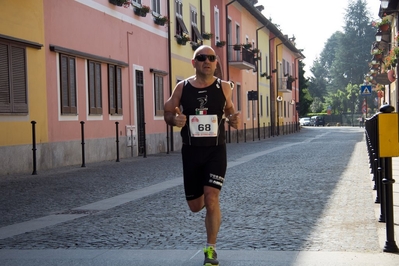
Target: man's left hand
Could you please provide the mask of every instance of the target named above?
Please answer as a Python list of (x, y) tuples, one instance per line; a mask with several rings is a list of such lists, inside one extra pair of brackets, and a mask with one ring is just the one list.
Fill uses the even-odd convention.
[(240, 122), (239, 112), (236, 113), (232, 114), (231, 114), (228, 116), (227, 117), (229, 125), (236, 129), (237, 129)]

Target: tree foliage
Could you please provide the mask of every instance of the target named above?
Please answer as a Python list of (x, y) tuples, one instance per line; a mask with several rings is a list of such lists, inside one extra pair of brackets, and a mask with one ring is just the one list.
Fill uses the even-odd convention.
[[(376, 29), (372, 25), (372, 21), (370, 13), (367, 9), (367, 2), (364, 0), (350, 0), (345, 15), (345, 24), (343, 28), (343, 32), (337, 31), (328, 39), (323, 50), (320, 55), (314, 62), (311, 71), (313, 75), (309, 81), (309, 91), (313, 99), (323, 103), (324, 109), (330, 106), (333, 113), (346, 112), (358, 108), (352, 98), (354, 94), (352, 94), (348, 100), (348, 85), (350, 85), (351, 90), (355, 88), (359, 89), (360, 85), (363, 84), (365, 75), (368, 71), (369, 67), (368, 63), (371, 59), (370, 48), (375, 38)], [(319, 106), (318, 102), (311, 106)], [(359, 102), (359, 93), (357, 93), (357, 99)], [(350, 84), (358, 84), (353, 86)]]

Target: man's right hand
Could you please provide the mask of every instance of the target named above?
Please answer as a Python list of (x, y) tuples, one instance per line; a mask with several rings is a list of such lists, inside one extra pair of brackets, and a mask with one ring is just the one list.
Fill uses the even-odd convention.
[(174, 118), (174, 125), (178, 127), (183, 127), (186, 123), (187, 118), (186, 117), (184, 114), (182, 114), (179, 108), (180, 107), (175, 107), (175, 111), (176, 115)]

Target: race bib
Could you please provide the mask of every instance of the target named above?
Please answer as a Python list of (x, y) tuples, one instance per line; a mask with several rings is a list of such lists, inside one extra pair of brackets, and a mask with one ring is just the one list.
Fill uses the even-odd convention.
[(217, 115), (190, 115), (189, 118), (189, 126), (191, 134), (191, 137), (216, 137), (218, 132), (218, 122)]

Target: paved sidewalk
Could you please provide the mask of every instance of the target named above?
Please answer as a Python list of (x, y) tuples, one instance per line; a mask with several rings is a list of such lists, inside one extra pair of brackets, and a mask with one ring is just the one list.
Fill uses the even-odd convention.
[[(313, 128), (297, 134), (243, 144), (229, 144), (228, 183), (222, 195), (224, 217), (218, 249), (221, 266), (365, 266), (399, 266), (399, 254), (386, 253), (382, 251), (386, 238), (385, 223), (378, 223), (380, 205), (374, 203), (375, 193), (372, 189), (373, 181), (366, 175), (369, 171), (365, 143), (360, 129)], [(0, 183), (0, 266), (78, 266), (97, 265), (118, 266), (126, 265), (145, 266), (202, 266), (203, 254), (199, 248), (203, 243), (199, 236), (203, 235), (202, 231), (192, 228), (203, 228), (203, 220), (187, 211), (182, 194), (180, 152), (167, 154), (124, 160), (120, 163), (106, 162), (90, 165), (86, 168), (69, 167), (52, 171), (40, 172), (38, 177), (21, 176), (16, 179), (1, 176), (8, 181)], [(399, 244), (399, 158), (393, 158), (394, 189), (395, 233), (396, 246)], [(319, 164), (328, 156), (332, 160), (318, 172), (309, 173), (309, 168)], [(298, 164), (289, 166), (285, 160), (296, 158)], [(306, 151), (313, 155), (317, 151), (318, 158), (309, 159)], [(242, 195), (242, 188), (254, 194)], [(332, 141), (331, 148), (325, 145)]]

